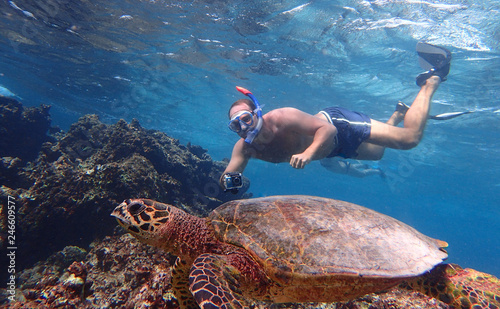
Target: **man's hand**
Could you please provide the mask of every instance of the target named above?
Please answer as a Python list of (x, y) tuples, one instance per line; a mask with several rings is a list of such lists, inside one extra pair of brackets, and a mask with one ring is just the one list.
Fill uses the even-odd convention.
[(292, 156), (290, 161), (290, 165), (295, 168), (300, 169), (304, 168), (305, 166), (306, 165), (311, 162), (311, 157), (303, 153), (299, 154), (297, 154)]

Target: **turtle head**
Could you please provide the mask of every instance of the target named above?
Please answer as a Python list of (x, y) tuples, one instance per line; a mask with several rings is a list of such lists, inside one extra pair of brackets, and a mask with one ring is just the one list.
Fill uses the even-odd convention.
[(133, 236), (143, 242), (152, 245), (157, 245), (157, 242), (162, 238), (161, 235), (164, 231), (162, 228), (169, 220), (174, 207), (147, 199), (127, 199), (115, 208), (111, 215), (115, 217), (120, 225)]

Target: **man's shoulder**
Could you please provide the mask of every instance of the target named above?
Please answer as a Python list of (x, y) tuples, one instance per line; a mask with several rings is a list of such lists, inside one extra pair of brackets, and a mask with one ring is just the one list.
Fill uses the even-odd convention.
[(267, 123), (270, 127), (275, 128), (272, 130), (282, 130), (287, 128), (291, 126), (295, 126), (304, 120), (308, 115), (298, 109), (291, 107), (285, 107), (270, 111), (264, 119), (265, 123)]
[(295, 108), (291, 107), (282, 107), (284, 108), (280, 108), (272, 110), (265, 115), (267, 115), (271, 118), (272, 117), (279, 117), (277, 118), (283, 117), (289, 115), (293, 115), (298, 113), (302, 113), (301, 111)]
[(287, 113), (288, 112), (300, 112), (300, 110), (296, 108), (292, 107), (281, 107), (283, 108), (279, 108), (272, 111), (274, 111)]

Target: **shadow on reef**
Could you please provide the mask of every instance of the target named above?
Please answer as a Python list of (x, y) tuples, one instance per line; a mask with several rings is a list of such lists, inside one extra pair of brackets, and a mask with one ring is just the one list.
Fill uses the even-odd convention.
[[(0, 97), (1, 135), (0, 185), (1, 213), (6, 214), (7, 199), (14, 200), (16, 208), (16, 269), (22, 269), (69, 245), (87, 247), (94, 239), (111, 234), (117, 222), (109, 215), (114, 208), (126, 198), (139, 197), (161, 200), (179, 207), (193, 214), (202, 215), (228, 200), (244, 197), (249, 185), (248, 179), (244, 179), (244, 186), (237, 195), (224, 193), (218, 186), (218, 178), (224, 169), (225, 163), (213, 161), (203, 148), (192, 145), (182, 146), (179, 141), (161, 132), (142, 128), (135, 119), (129, 124), (122, 120), (113, 125), (102, 124), (96, 115), (86, 115), (72, 125), (67, 133), (59, 131), (47, 136), (50, 126), (49, 107), (24, 109), (20, 103), (12, 99)], [(7, 228), (6, 216), (2, 216), (0, 240), (3, 249), (7, 248)], [(7, 264), (6, 255), (1, 255), (0, 262), (3, 266)]]

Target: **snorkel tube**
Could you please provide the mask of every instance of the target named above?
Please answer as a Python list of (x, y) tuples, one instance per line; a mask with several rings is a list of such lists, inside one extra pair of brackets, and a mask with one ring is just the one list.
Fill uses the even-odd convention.
[(261, 128), (263, 123), (262, 116), (262, 110), (259, 103), (258, 102), (254, 95), (248, 90), (242, 87), (236, 86), (236, 89), (243, 94), (247, 96), (252, 100), (256, 107), (254, 111), (257, 115), (258, 120), (255, 128), (247, 133), (245, 140), (246, 143), (251, 144), (256, 136), (257, 136)]

